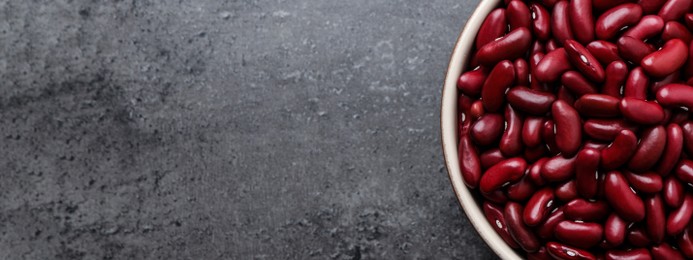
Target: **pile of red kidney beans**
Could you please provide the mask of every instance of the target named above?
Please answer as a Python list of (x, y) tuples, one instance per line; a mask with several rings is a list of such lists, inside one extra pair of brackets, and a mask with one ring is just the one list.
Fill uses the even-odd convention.
[(693, 122), (690, 111), (693, 107), (693, 0), (546, 0), (524, 1), (506, 1), (486, 17), (477, 36), (467, 71), (459, 77), (459, 154), (462, 176), (468, 186), (479, 193), (487, 219), (509, 246), (526, 253), (528, 259), (693, 259)]

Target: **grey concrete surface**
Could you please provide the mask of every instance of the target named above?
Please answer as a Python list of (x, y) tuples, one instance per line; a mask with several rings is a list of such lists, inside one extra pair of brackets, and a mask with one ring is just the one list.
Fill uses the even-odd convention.
[(448, 58), (458, 32), (479, 1), (326, 0), (168, 1), (126, 0), (0, 0), (0, 233), (0, 259), (495, 259), (460, 211), (447, 178), (439, 143), (438, 116), (440, 91)]

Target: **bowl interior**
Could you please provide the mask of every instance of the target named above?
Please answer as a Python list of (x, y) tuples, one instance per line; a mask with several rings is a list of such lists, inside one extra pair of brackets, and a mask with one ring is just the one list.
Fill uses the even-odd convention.
[(486, 16), (499, 4), (501, 0), (482, 0), (464, 27), (458, 39), (451, 57), (444, 85), (441, 109), (441, 130), (443, 149), (449, 176), (454, 190), (459, 201), (470, 221), (482, 238), (497, 255), (503, 259), (522, 259), (513, 249), (509, 247), (495, 231), (484, 215), (479, 204), (465, 184), (461, 176), (457, 147), (458, 142), (457, 129), (457, 106), (458, 98), (457, 81), (462, 71), (466, 69), (468, 59), (472, 50), (478, 31)]

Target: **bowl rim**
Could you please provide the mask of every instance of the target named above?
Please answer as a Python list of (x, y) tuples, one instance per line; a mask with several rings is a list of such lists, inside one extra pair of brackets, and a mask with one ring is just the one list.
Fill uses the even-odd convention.
[(495, 231), (484, 215), (479, 204), (475, 200), (470, 191), (462, 179), (458, 156), (457, 118), (457, 105), (458, 99), (457, 80), (467, 65), (467, 61), (478, 32), (483, 22), (490, 12), (498, 6), (501, 0), (481, 0), (477, 7), (464, 26), (457, 40), (449, 62), (442, 93), (440, 116), (441, 140), (448, 176), (459, 203), (473, 226), (489, 247), (502, 259), (522, 259)]

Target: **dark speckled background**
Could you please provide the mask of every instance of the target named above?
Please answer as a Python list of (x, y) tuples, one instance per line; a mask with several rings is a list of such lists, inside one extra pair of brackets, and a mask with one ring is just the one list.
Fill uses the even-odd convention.
[(199, 1), (93, 0), (0, 0), (0, 232), (0, 259), (495, 259), (460, 211), (447, 177), (439, 141), (439, 97), (448, 58), (458, 33), (478, 1), (318, 0)]

